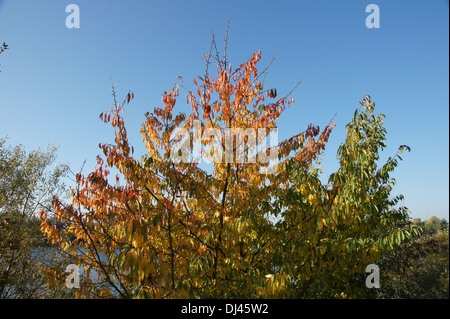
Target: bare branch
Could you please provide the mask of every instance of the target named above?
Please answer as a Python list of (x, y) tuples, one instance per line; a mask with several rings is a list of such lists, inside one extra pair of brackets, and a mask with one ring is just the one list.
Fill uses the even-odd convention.
[(230, 14), (229, 17), (227, 21), (226, 33), (224, 43), (224, 62), (223, 62), (225, 70), (227, 67), (227, 46), (229, 37), (228, 35), (230, 20)]

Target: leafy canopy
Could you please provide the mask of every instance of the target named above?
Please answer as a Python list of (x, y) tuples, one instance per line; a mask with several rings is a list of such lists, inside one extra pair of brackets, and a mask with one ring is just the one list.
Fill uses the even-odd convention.
[(50, 290), (45, 285), (46, 280), (39, 274), (39, 266), (45, 263), (56, 265), (68, 261), (60, 256), (56, 256), (56, 250), (45, 254), (37, 253), (45, 244), (45, 239), (40, 230), (39, 211), (43, 209), (51, 209), (52, 201), (54, 194), (63, 197), (65, 192), (65, 186), (62, 181), (68, 170), (67, 165), (54, 165), (56, 149), (53, 145), (45, 151), (35, 150), (28, 153), (21, 144), (14, 147), (6, 147), (7, 138), (0, 138), (0, 295), (0, 299), (19, 298), (57, 298), (67, 295), (67, 292)]

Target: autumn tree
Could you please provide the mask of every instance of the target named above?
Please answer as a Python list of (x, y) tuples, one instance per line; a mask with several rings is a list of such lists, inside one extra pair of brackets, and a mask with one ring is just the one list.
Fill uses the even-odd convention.
[[(400, 224), (408, 217), (405, 209), (391, 209), (400, 198), (388, 199), (393, 184), (389, 176), (397, 162), (395, 157), (378, 170), (375, 164), (384, 136), (381, 120), (373, 116), (373, 105), (368, 97), (364, 101), (365, 112), (355, 112), (355, 119), (349, 124), (347, 141), (339, 150), (340, 168), (330, 179), (330, 185), (322, 185), (319, 180), (317, 164), (335, 124), (331, 123), (322, 130), (312, 124), (287, 140), (266, 147), (267, 138), (277, 129), (276, 121), (284, 110), (294, 102), (290, 91), (280, 97), (276, 88), (264, 88), (264, 82), (256, 67), (261, 58), (261, 52), (255, 52), (247, 62), (233, 69), (225, 56), (219, 58), (213, 39), (210, 51), (205, 55), (206, 73), (193, 79), (193, 90), (178, 76), (174, 86), (162, 95), (162, 106), (146, 113), (140, 131), (148, 153), (137, 159), (128, 140), (123, 115), (126, 106), (132, 101), (134, 94), (130, 91), (121, 103), (115, 102), (109, 111), (100, 114), (100, 119), (115, 128), (115, 144), (99, 144), (104, 156), (98, 156), (95, 170), (86, 176), (78, 173), (76, 186), (72, 191), (72, 202), (67, 204), (55, 197), (53, 203), (55, 218), (71, 225), (63, 232), (48, 223), (48, 210), (41, 211), (41, 228), (51, 242), (69, 252), (83, 269), (82, 283), (76, 294), (81, 297), (162, 298), (311, 297), (332, 296), (356, 296), (345, 289), (345, 281), (353, 274), (364, 271), (365, 267), (411, 234)], [(179, 99), (180, 89), (186, 92), (186, 101), (193, 111), (188, 114), (174, 112)], [(49, 268), (45, 271), (53, 285), (64, 284), (65, 274)], [(199, 158), (207, 158), (214, 162), (212, 173), (200, 168)], [(111, 180), (109, 168), (115, 168), (120, 172)], [(209, 70), (211, 61), (215, 61), (215, 77)], [(230, 129), (238, 130), (238, 134), (230, 136)]]

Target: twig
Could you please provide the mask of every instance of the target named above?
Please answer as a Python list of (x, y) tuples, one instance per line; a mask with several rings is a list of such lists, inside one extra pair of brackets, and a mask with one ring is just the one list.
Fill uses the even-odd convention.
[(226, 70), (227, 66), (227, 51), (228, 35), (230, 19), (230, 14), (229, 17), (227, 21), (227, 25), (225, 38), (224, 51), (224, 67)]

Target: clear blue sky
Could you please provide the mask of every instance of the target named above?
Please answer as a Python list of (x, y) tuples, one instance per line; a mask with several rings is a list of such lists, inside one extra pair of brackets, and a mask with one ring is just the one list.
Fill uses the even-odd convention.
[[(334, 115), (337, 126), (331, 136), (324, 158), (325, 175), (337, 169), (336, 150), (345, 137), (345, 124), (349, 122), (363, 95), (369, 93), (376, 104), (376, 111), (385, 114), (388, 137), (383, 159), (395, 153), (398, 145), (406, 144), (413, 148), (396, 170), (397, 192), (406, 195), (405, 205), (412, 211), (412, 217), (428, 218), (434, 215), (449, 220), (449, 3), (443, 0), (409, 1), (383, 0), (233, 1), (190, 1), (48, 0), (44, 1), (0, 0), (0, 42), (6, 41), (11, 49), (0, 56), (0, 137), (8, 135), (10, 144), (22, 143), (29, 150), (55, 143), (59, 145), (58, 162), (68, 162), (75, 172), (87, 158), (86, 171), (93, 170), (96, 155), (101, 153), (97, 144), (113, 141), (113, 130), (99, 120), (98, 115), (112, 106), (110, 73), (122, 99), (129, 89), (135, 93), (135, 99), (126, 111), (126, 123), (131, 142), (138, 149), (142, 146), (139, 128), (146, 112), (161, 104), (161, 93), (170, 89), (178, 74), (189, 84), (194, 76), (205, 73), (203, 56), (209, 49), (212, 29), (216, 37), (218, 47), (222, 50), (227, 18), (231, 16), (227, 57), (235, 66), (246, 61), (254, 51), (261, 50), (263, 57), (259, 67), (265, 67), (278, 52), (266, 80), (266, 86), (276, 87), (279, 95), (286, 93), (302, 78), (302, 83), (294, 93), (296, 103), (283, 114), (278, 123), (280, 140), (304, 130), (311, 121), (323, 128)], [(368, 29), (365, 24), (366, 16), (365, 8), (372, 2), (380, 7), (380, 29)], [(76, 3), (80, 9), (80, 29), (66, 29), (66, 5)], [(180, 105), (179, 111), (188, 111), (187, 105)]]

